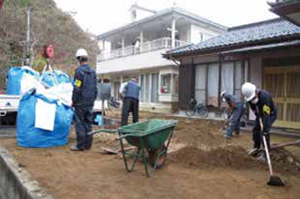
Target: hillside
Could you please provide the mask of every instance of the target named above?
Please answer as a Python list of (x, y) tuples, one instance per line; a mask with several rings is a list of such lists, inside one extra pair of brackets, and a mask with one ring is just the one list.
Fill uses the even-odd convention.
[(70, 14), (64, 12), (58, 8), (53, 0), (4, 0), (3, 6), (0, 15), (0, 90), (4, 90), (6, 71), (12, 66), (18, 66), (22, 65), (22, 58), (27, 56), (24, 52), (26, 37), (26, 11), (30, 6), (31, 16), (31, 23), (30, 27), (31, 39), (31, 63), (33, 68), (40, 70), (45, 63), (43, 58), (41, 56), (41, 51), (44, 45), (48, 44), (52, 44), (54, 48), (55, 54), (52, 64), (56, 69), (60, 69), (72, 75), (77, 64), (74, 55), (77, 49), (81, 47), (86, 48), (90, 56), (90, 65), (95, 68), (98, 46), (96, 40), (94, 40), (91, 34), (84, 31), (79, 27)]

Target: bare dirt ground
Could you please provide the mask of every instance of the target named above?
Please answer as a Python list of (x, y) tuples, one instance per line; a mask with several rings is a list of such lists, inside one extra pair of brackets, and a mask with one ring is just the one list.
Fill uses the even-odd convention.
[[(300, 158), (300, 147), (290, 147), (272, 152), (272, 158), (275, 172), (286, 182), (286, 187), (271, 187), (265, 184), (269, 179), (267, 165), (258, 162), (252, 157), (248, 155), (246, 151), (252, 145), (250, 133), (242, 132), (240, 136), (227, 141), (222, 138), (220, 129), (222, 125), (218, 122), (194, 119), (179, 118), (164, 116), (159, 114), (141, 113), (141, 119), (155, 118), (176, 119), (180, 122), (176, 126), (174, 136), (172, 140), (166, 164), (160, 169), (156, 171), (154, 178), (147, 178), (142, 164), (138, 162), (133, 172), (125, 172), (122, 158), (118, 155), (109, 155), (101, 153), (101, 147), (108, 147), (117, 149), (119, 145), (115, 140), (113, 135), (105, 135), (95, 136), (93, 147), (90, 151), (80, 152), (70, 152), (69, 147), (76, 142), (73, 130), (70, 136), (70, 141), (67, 146), (43, 149), (29, 149), (17, 147), (13, 138), (0, 141), (16, 158), (20, 166), (26, 168), (47, 190), (52, 195), (57, 199), (89, 199), (112, 198), (120, 199), (151, 198), (185, 198), (218, 199), (222, 198), (229, 199), (300, 199), (300, 174), (298, 162)], [(272, 143), (290, 142), (294, 139), (271, 136)], [(108, 112), (108, 117), (119, 118), (119, 112)]]

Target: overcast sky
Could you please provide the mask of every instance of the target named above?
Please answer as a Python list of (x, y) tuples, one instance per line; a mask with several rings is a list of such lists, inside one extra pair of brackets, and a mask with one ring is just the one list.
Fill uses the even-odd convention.
[[(171, 7), (175, 2), (177, 6), (185, 9), (217, 23), (230, 27), (269, 19), (277, 17), (277, 16), (269, 11), (269, 7), (266, 0), (54, 0), (63, 11), (75, 12), (77, 13), (73, 15), (75, 19), (84, 30), (87, 30), (96, 35), (98, 35), (102, 33), (126, 24), (130, 22), (130, 17), (129, 9), (136, 1), (140, 6), (159, 11)], [(275, 0), (267, 0), (271, 2)]]

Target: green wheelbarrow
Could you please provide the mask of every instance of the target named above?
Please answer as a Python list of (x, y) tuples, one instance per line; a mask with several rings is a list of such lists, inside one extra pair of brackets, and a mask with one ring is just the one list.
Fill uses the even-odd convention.
[[(172, 120), (151, 119), (146, 121), (136, 123), (127, 125), (121, 127), (116, 130), (97, 130), (90, 133), (106, 132), (110, 133), (117, 132), (119, 136), (117, 138), (119, 141), (121, 146), (121, 150), (124, 162), (125, 168), (128, 171), (132, 171), (139, 156), (140, 157), (144, 165), (147, 177), (151, 177), (148, 166), (149, 162), (153, 168), (152, 169), (151, 176), (154, 176), (154, 172), (157, 168), (161, 168), (166, 161), (167, 153), (168, 148), (173, 134), (173, 130), (177, 122), (178, 121)], [(131, 145), (137, 147), (137, 151), (134, 155), (134, 159), (130, 168), (127, 162), (126, 155), (124, 148), (123, 139), (124, 139)], [(147, 153), (148, 151), (148, 157)]]

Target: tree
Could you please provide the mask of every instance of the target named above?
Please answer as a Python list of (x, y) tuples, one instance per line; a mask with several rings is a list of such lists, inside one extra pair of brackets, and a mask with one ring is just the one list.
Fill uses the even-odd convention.
[(70, 14), (64, 12), (58, 8), (53, 0), (8, 0), (3, 4), (1, 13), (0, 22), (0, 89), (4, 90), (6, 71), (12, 66), (21, 66), (24, 55), (26, 44), (26, 11), (30, 5), (31, 12), (30, 17), (30, 41), (31, 54), (34, 58), (32, 64), (33, 68), (40, 69), (44, 63), (41, 57), (41, 51), (44, 45), (52, 44), (54, 49), (54, 57), (52, 61), (52, 66), (58, 69), (58, 68), (71, 75), (74, 73), (74, 68), (77, 64), (74, 56), (78, 48), (83, 48), (87, 49), (91, 60), (90, 64), (95, 67), (96, 63), (96, 58), (98, 51), (98, 46), (97, 41), (93, 40), (91, 34), (82, 30), (75, 21)]

